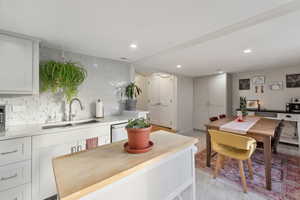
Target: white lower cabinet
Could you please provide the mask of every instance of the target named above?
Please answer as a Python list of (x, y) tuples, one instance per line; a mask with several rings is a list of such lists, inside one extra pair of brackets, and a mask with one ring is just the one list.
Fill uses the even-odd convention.
[(24, 138), (12, 139), (0, 141), (0, 166), (24, 160), (30, 160), (31, 158), (31, 139), (30, 137), (26, 137)]
[(32, 184), (28, 183), (8, 190), (0, 192), (0, 196), (1, 200), (31, 200), (31, 185)]
[(18, 186), (23, 184), (30, 183), (31, 179), (31, 161), (29, 160), (27, 161), (25, 161), (12, 164), (3, 166), (0, 167), (0, 191), (2, 191)]
[(85, 150), (85, 140), (91, 138), (98, 137), (98, 141), (99, 145), (110, 143), (110, 125), (100, 125), (98, 126), (77, 128), (72, 130), (65, 130), (54, 133), (36, 136), (32, 136), (32, 200), (42, 200), (57, 194), (54, 175), (52, 165), (52, 158), (76, 152), (77, 151)]

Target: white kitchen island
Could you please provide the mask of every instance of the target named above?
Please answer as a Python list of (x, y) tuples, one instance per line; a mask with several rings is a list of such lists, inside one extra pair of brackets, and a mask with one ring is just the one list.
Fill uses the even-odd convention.
[(105, 145), (92, 150), (85, 151), (56, 158), (53, 161), (54, 174), (55, 174), (58, 193), (61, 200), (99, 200), (99, 199), (112, 200), (195, 200), (195, 172), (194, 155), (196, 151), (196, 147), (197, 139), (183, 136), (163, 131), (158, 131), (150, 135), (151, 139), (154, 143), (153, 149), (149, 152), (142, 154), (129, 154), (123, 151), (123, 147), (124, 141)]

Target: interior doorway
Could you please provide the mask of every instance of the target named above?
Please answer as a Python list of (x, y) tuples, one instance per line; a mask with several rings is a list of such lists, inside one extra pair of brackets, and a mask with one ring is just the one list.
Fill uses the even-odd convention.
[[(152, 124), (173, 129), (176, 130), (176, 82), (177, 80), (175, 76), (169, 74), (163, 73), (153, 73), (153, 74), (146, 76), (141, 75), (137, 74), (135, 78), (136, 84), (142, 87), (143, 93), (139, 98), (138, 96), (138, 104), (140, 108), (146, 108), (149, 112), (149, 119)], [(142, 102), (146, 105), (141, 105), (139, 102)], [(146, 82), (146, 84), (143, 83)]]

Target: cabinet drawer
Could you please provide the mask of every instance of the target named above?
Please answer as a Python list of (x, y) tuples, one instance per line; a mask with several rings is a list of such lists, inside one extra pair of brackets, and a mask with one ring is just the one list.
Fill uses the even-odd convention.
[(31, 184), (26, 184), (12, 189), (1, 192), (0, 191), (0, 195), (1, 199), (6, 200), (31, 200)]
[(291, 114), (279, 113), (278, 115), (278, 119), (282, 119), (288, 121), (299, 121), (299, 115), (297, 114)]
[(29, 137), (24, 137), (26, 138), (22, 138), (7, 140), (0, 141), (0, 166), (8, 164), (29, 159), (31, 159), (31, 138)]
[(31, 181), (31, 161), (29, 160), (27, 161), (25, 161), (12, 164), (0, 167), (0, 191), (3, 191), (17, 186), (22, 185)]

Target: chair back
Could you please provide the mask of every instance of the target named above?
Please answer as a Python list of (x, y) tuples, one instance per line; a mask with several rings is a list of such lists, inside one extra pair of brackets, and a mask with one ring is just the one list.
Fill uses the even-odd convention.
[(211, 117), (209, 118), (210, 122), (217, 121), (218, 119), (218, 117), (214, 116), (215, 117)]
[(209, 133), (211, 137), (212, 143), (215, 143), (227, 146), (238, 149), (245, 150), (250, 150), (250, 149), (255, 142), (256, 144), (256, 141), (252, 138), (231, 133), (222, 131), (209, 129)]
[(219, 115), (220, 120), (221, 119), (226, 118), (226, 115), (224, 114), (220, 114), (222, 115)]
[(277, 146), (279, 142), (280, 138), (281, 135), (283, 130), (284, 124), (283, 125), (284, 120), (282, 120), (278, 126), (275, 131), (273, 143), (273, 145)]

